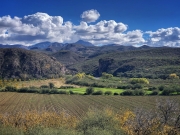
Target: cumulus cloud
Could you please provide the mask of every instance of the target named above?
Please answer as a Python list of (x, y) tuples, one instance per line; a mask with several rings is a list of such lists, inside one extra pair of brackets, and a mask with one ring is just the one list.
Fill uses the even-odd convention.
[[(2, 43), (7, 44), (16, 44), (14, 43), (26, 44), (26, 45), (34, 43), (48, 40), (52, 42), (61, 42), (70, 41), (73, 31), (72, 29), (73, 25), (71, 22), (63, 22), (63, 18), (60, 16), (49, 16), (48, 14), (39, 12), (34, 14), (25, 16), (22, 18), (6, 16), (0, 17), (0, 39)], [(6, 32), (8, 29), (8, 33)]]
[(120, 22), (118, 23), (113, 20), (108, 20), (110, 21), (103, 20), (105, 21), (101, 21), (94, 25), (89, 25), (85, 22), (82, 21), (79, 26), (74, 26), (75, 32), (75, 34), (79, 36), (80, 39), (85, 40), (97, 45), (100, 44), (111, 44), (113, 43), (125, 45), (134, 45), (144, 43), (145, 41), (143, 38), (143, 32), (139, 30), (124, 32), (126, 31), (128, 27), (127, 25)]
[(158, 30), (154, 32), (151, 31), (145, 32), (148, 33), (150, 37), (148, 41), (147, 42), (149, 45), (154, 46), (167, 46), (176, 47), (180, 47), (180, 28), (176, 27), (172, 28), (173, 27), (165, 29), (164, 28), (160, 29), (158, 29)]
[(95, 22), (100, 16), (99, 12), (96, 10), (92, 9), (90, 10), (84, 11), (81, 16), (82, 20), (88, 23), (93, 22)]
[[(158, 30), (153, 32), (151, 31), (144, 32), (140, 30), (136, 30), (128, 31), (128, 25), (121, 22), (117, 22), (113, 20), (103, 20), (93, 24), (88, 23), (98, 19), (100, 15), (96, 10), (91, 10), (83, 12), (82, 17), (84, 21), (81, 21), (79, 25), (74, 25), (71, 21), (64, 22), (62, 16), (51, 16), (46, 13), (39, 12), (31, 15), (27, 15), (21, 18), (19, 17), (4, 16), (0, 17), (0, 44), (16, 44), (31, 45), (39, 42), (50, 41), (50, 42), (71, 43), (81, 39), (92, 43), (96, 45), (113, 44), (130, 45), (139, 46), (143, 44), (154, 46), (167, 46), (180, 47), (180, 28), (176, 27), (164, 29), (164, 28)], [(144, 34), (148, 35), (149, 39), (144, 40)]]

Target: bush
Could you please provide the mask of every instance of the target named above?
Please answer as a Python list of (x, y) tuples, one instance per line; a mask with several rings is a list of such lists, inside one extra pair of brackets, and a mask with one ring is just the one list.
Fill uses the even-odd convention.
[(114, 95), (119, 95), (119, 94), (115, 92)]
[(13, 127), (8, 126), (4, 126), (0, 125), (0, 135), (24, 135), (23, 131), (20, 130), (20, 129)]
[(168, 87), (164, 89), (161, 94), (164, 95), (170, 95), (174, 92), (175, 92), (177, 91), (173, 88), (175, 87)]
[(112, 95), (113, 94), (112, 91), (107, 91), (103, 94), (108, 95)]
[(48, 90), (49, 86), (47, 85), (41, 85), (40, 88), (43, 89), (47, 88)]
[(29, 90), (28, 89), (27, 87), (22, 87), (24, 88), (21, 88), (17, 91), (21, 93), (25, 93)]
[(157, 90), (153, 90), (151, 94), (149, 95), (158, 95), (159, 93), (159, 91)]
[(86, 89), (86, 94), (88, 95), (92, 95), (90, 94), (94, 93), (94, 88), (93, 87), (89, 87), (87, 88)]
[(155, 90), (156, 90), (156, 87), (152, 86), (154, 87), (149, 87), (149, 89), (150, 91)]
[(54, 88), (54, 84), (53, 83), (49, 83), (49, 88), (52, 89)]
[(162, 91), (161, 95), (170, 95), (174, 92), (176, 91), (171, 88), (166, 88)]
[(103, 95), (103, 91), (99, 90), (100, 91), (97, 91), (91, 94), (96, 95)]
[(144, 78), (132, 78), (131, 81), (132, 84), (141, 83), (145, 84), (149, 84), (149, 83), (148, 79)]
[(146, 94), (145, 93), (144, 90), (135, 90), (134, 93), (134, 95), (138, 96), (142, 96)]
[(164, 89), (164, 86), (162, 85), (157, 88), (161, 91), (165, 90)]
[(69, 94), (76, 94), (71, 90), (70, 89)]
[(53, 94), (59, 94), (59, 91), (57, 89), (53, 89), (48, 93)]
[(46, 127), (36, 126), (38, 127), (34, 127), (30, 129), (29, 128), (26, 132), (26, 135), (78, 135), (76, 132), (70, 129), (64, 128), (57, 128), (59, 129), (55, 128), (46, 128), (48, 127), (44, 128)]
[(95, 108), (93, 108), (88, 111), (86, 116), (79, 122), (77, 126), (77, 130), (84, 134), (85, 135), (121, 135), (124, 133), (120, 130), (119, 126), (120, 128), (119, 122), (115, 115), (111, 109), (107, 109), (99, 110)]
[(74, 88), (74, 86), (61, 86), (60, 89), (69, 89)]
[(140, 84), (136, 84), (131, 88), (134, 89), (142, 89), (142, 85)]
[(50, 90), (48, 89), (41, 89), (40, 92), (42, 94), (49, 94), (50, 92)]
[(62, 94), (68, 94), (68, 92), (63, 90), (61, 90), (57, 93)]
[(6, 86), (5, 89), (5, 91), (13, 92), (17, 91), (17, 88), (15, 87), (10, 86)]
[(134, 95), (134, 91), (130, 90), (127, 90), (123, 92), (119, 95), (128, 96), (129, 96), (132, 95), (130, 96)]

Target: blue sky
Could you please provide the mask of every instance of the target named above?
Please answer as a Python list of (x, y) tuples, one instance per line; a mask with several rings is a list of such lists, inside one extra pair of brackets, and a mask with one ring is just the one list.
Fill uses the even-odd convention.
[(109, 44), (114, 43), (124, 45), (132, 45), (139, 46), (145, 44), (152, 46), (176, 46), (180, 47), (180, 1), (176, 0), (150, 0), (148, 1), (142, 0), (73, 0), (6, 0), (1, 1), (0, 16), (0, 44), (20, 44), (29, 45), (44, 41), (59, 42), (65, 43), (68, 42), (74, 42), (80, 39), (91, 42), (96, 45)]

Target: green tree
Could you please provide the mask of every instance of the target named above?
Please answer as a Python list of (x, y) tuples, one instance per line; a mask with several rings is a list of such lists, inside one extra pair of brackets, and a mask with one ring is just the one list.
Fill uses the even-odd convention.
[(49, 83), (49, 88), (52, 89), (54, 88), (54, 84), (53, 83)]
[(86, 94), (88, 95), (92, 95), (90, 94), (94, 93), (94, 88), (93, 87), (89, 87), (87, 88), (86, 89)]
[(111, 74), (106, 73), (102, 73), (102, 78), (107, 79), (109, 79), (113, 77), (113, 75)]

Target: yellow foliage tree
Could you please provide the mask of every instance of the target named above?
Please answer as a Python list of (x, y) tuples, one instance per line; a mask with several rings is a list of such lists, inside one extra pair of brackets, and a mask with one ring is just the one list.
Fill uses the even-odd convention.
[(179, 79), (179, 76), (177, 74), (173, 73), (169, 75), (169, 78), (172, 79)]

